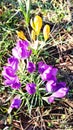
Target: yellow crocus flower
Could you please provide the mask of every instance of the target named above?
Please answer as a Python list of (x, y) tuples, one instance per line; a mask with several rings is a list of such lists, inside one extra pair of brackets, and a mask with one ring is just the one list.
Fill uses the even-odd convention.
[(42, 18), (38, 15), (37, 14), (34, 18), (33, 22), (32, 19), (31, 19), (30, 23), (36, 34), (38, 36), (42, 27)]
[(25, 36), (23, 31), (16, 31), (17, 34), (20, 39), (25, 40), (27, 39)]
[(43, 29), (43, 33), (45, 41), (48, 40), (50, 32), (50, 26), (47, 24), (46, 24)]
[(35, 31), (33, 29), (31, 32), (31, 39), (34, 41), (36, 37)]

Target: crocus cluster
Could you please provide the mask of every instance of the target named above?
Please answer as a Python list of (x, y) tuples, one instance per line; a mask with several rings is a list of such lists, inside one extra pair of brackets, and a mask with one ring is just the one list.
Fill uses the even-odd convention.
[(64, 82), (58, 82), (57, 79), (57, 75), (58, 69), (54, 67), (53, 67), (50, 65), (48, 65), (41, 61), (41, 62), (38, 63), (38, 70), (40, 74), (41, 78), (46, 84), (46, 91), (49, 93), (51, 93), (51, 96), (49, 96), (48, 100), (51, 104), (53, 102), (55, 98), (63, 98), (68, 92), (68, 88), (66, 87), (66, 83)]
[[(5, 86), (9, 86), (13, 89), (17, 89), (16, 90), (20, 89), (21, 85), (19, 78), (17, 75), (17, 71), (19, 70), (19, 65), (22, 59), (25, 60), (30, 57), (30, 56), (32, 52), (33, 51), (29, 50), (29, 43), (27, 41), (21, 40), (19, 39), (17, 42), (16, 46), (12, 49), (12, 55), (9, 59), (8, 57), (8, 62), (6, 66), (3, 67), (3, 69), (2, 74), (5, 80), (4, 81)], [(34, 94), (36, 90), (35, 87), (36, 85), (33, 83), (27, 83), (26, 86), (26, 91), (30, 94)], [(35, 71), (35, 64), (33, 62), (29, 61), (28, 60), (27, 67), (28, 68), (26, 68), (29, 73), (31, 73)], [(18, 98), (16, 99), (15, 97), (11, 105), (11, 108), (18, 108), (20, 106), (18, 102), (20, 102), (20, 99)]]
[[(32, 28), (31, 34), (31, 38), (34, 42), (36, 34), (38, 36), (40, 33), (43, 23), (42, 17), (41, 17), (38, 15), (37, 14), (34, 18), (34, 20), (31, 19), (30, 22), (30, 24)], [(47, 41), (49, 37), (50, 31), (50, 26), (47, 24), (46, 24), (43, 29), (43, 32), (44, 40)]]
[[(30, 56), (32, 51), (28, 49), (28, 47), (29, 45), (27, 41), (19, 40), (18, 41), (16, 45), (17, 46), (12, 49), (12, 55), (14, 55), (9, 58), (8, 59), (8, 65), (3, 67), (3, 70), (2, 75), (3, 75), (5, 79), (4, 84), (8, 86), (8, 85), (12, 87), (11, 88), (15, 89), (19, 89), (21, 86), (21, 84), (18, 77), (16, 73), (18, 71), (19, 63), (21, 59), (26, 59)], [(29, 66), (30, 66), (33, 64), (30, 62), (27, 63), (30, 64), (28, 67), (28, 71), (34, 71), (33, 70), (34, 68), (34, 66), (32, 70), (31, 69)]]
[[(29, 60), (32, 53), (32, 50), (29, 49), (29, 43), (27, 41), (21, 40), (19, 39), (16, 45), (12, 50), (12, 55), (9, 59), (8, 57), (8, 62), (6, 66), (3, 67), (3, 71), (2, 74), (5, 80), (4, 83), (6, 86), (10, 86), (12, 89), (16, 89), (16, 90), (20, 89), (21, 85), (21, 83), (17, 74), (17, 72), (19, 69), (19, 67), (21, 60), (27, 61), (26, 64), (27, 64), (25, 69), (27, 69), (27, 73), (31, 74), (35, 72), (33, 71), (36, 71), (36, 66), (33, 62)], [(50, 103), (54, 101), (55, 98), (63, 98), (68, 92), (68, 88), (66, 87), (66, 83), (62, 82), (58, 82), (57, 77), (57, 75), (58, 69), (52, 66), (47, 64), (42, 61), (38, 62), (38, 75), (40, 75), (41, 79), (44, 83), (45, 85), (46, 83), (45, 90), (46, 92), (51, 93), (51, 96), (48, 97), (48, 100)], [(32, 82), (28, 82), (26, 85), (26, 89), (27, 93), (31, 95), (36, 93), (37, 89), (37, 84), (36, 84)], [(11, 109), (15, 108), (19, 108), (19, 107), (21, 103), (21, 99), (19, 98), (14, 98), (10, 106)], [(27, 75), (28, 77), (28, 74)]]

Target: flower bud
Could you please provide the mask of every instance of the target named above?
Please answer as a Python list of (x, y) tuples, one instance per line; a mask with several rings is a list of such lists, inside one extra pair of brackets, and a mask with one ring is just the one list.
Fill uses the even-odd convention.
[(38, 36), (42, 27), (42, 18), (38, 15), (36, 15), (34, 19), (34, 21), (32, 21), (32, 18), (30, 22), (30, 23), (36, 34)]
[(42, 18), (41, 17), (37, 15), (36, 17), (35, 15), (34, 22), (36, 35), (39, 35), (40, 31), (42, 27)]
[(20, 39), (25, 40), (26, 40), (26, 38), (23, 31), (17, 31), (17, 34)]
[(45, 41), (48, 40), (50, 32), (50, 27), (47, 23), (44, 27), (43, 32), (44, 37)]

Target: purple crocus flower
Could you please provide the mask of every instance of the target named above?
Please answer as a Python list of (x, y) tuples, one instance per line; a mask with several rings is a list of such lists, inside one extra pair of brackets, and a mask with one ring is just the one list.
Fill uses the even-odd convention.
[(21, 99), (19, 97), (15, 97), (12, 101), (11, 106), (10, 104), (10, 108), (14, 109), (13, 108), (19, 109), (17, 108), (19, 108), (21, 103)]
[(11, 88), (14, 89), (18, 90), (21, 86), (21, 83), (19, 81), (18, 76), (13, 84), (11, 84)]
[(39, 62), (38, 63), (38, 71), (41, 75), (48, 67), (48, 65), (42, 61), (41, 61)]
[(3, 68), (4, 70), (2, 72), (3, 77), (7, 80), (5, 80), (5, 85), (10, 85), (14, 83), (17, 77), (15, 74), (15, 73), (12, 67), (10, 66), (4, 66)]
[(12, 50), (12, 52), (13, 56), (19, 59), (21, 58), (26, 59), (31, 55), (32, 51), (30, 50), (28, 50), (24, 48), (20, 48), (14, 47)]
[(35, 93), (36, 91), (36, 84), (34, 83), (30, 83), (26, 84), (26, 91), (29, 92), (27, 93), (31, 95)]
[(18, 69), (18, 63), (19, 63), (18, 59), (14, 57), (10, 57), (9, 59), (8, 57), (8, 61), (9, 67), (10, 65), (13, 69), (15, 73)]
[(27, 41), (19, 39), (17, 42), (16, 47), (19, 48), (19, 47), (28, 49), (29, 43)]
[(13, 69), (11, 66), (5, 66), (3, 67), (4, 69), (2, 73), (2, 75), (3, 75), (5, 79), (4, 84), (6, 85), (10, 85), (11, 87), (11, 88), (15, 89), (19, 89), (21, 85), (18, 78)]
[(27, 65), (27, 69), (29, 73), (31, 73), (35, 71), (36, 67), (34, 63), (29, 61), (28, 61)]
[(52, 80), (50, 79), (56, 80), (56, 77), (58, 69), (53, 67), (50, 65), (48, 65), (42, 61), (41, 60), (38, 64), (38, 70), (43, 81), (47, 81)]
[(18, 59), (22, 58), (25, 59), (26, 59), (31, 55), (32, 51), (30, 50), (28, 50), (28, 42), (27, 41), (19, 40), (17, 43), (16, 47), (13, 48), (12, 51), (13, 56), (17, 58)]
[(61, 82), (59, 83), (58, 83), (52, 87), (53, 94), (49, 97), (48, 101), (51, 103), (53, 102), (55, 98), (62, 98), (67, 94), (69, 90), (66, 86), (66, 83), (65, 82)]
[(41, 75), (42, 80), (44, 81), (48, 81), (52, 79), (55, 81), (57, 80), (56, 77), (58, 69), (57, 68), (53, 68), (53, 67), (48, 65), (48, 68), (45, 70), (44, 71)]

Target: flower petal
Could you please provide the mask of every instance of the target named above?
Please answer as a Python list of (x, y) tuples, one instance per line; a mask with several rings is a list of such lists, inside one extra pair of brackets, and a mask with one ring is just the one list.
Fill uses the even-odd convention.
[(53, 80), (49, 80), (46, 85), (46, 90), (49, 92), (53, 92), (54, 87), (56, 86), (56, 82)]
[(18, 68), (18, 63), (19, 63), (18, 59), (14, 57), (10, 57), (9, 59), (8, 57), (8, 61), (9, 67), (10, 65), (13, 69), (15, 73), (16, 72)]
[(53, 97), (58, 98), (62, 98), (67, 94), (69, 89), (66, 87), (58, 89), (58, 91), (54, 92), (52, 95)]
[(34, 63), (29, 61), (28, 61), (27, 65), (27, 69), (29, 73), (30, 73), (34, 72), (36, 68)]
[(15, 97), (12, 101), (11, 105), (9, 106), (13, 109), (14, 108), (18, 109), (19, 108), (21, 103), (21, 99), (17, 97)]
[(36, 91), (36, 87), (35, 89), (36, 85), (35, 83), (28, 83), (26, 86), (26, 91), (29, 92), (27, 93), (31, 95), (35, 93)]

